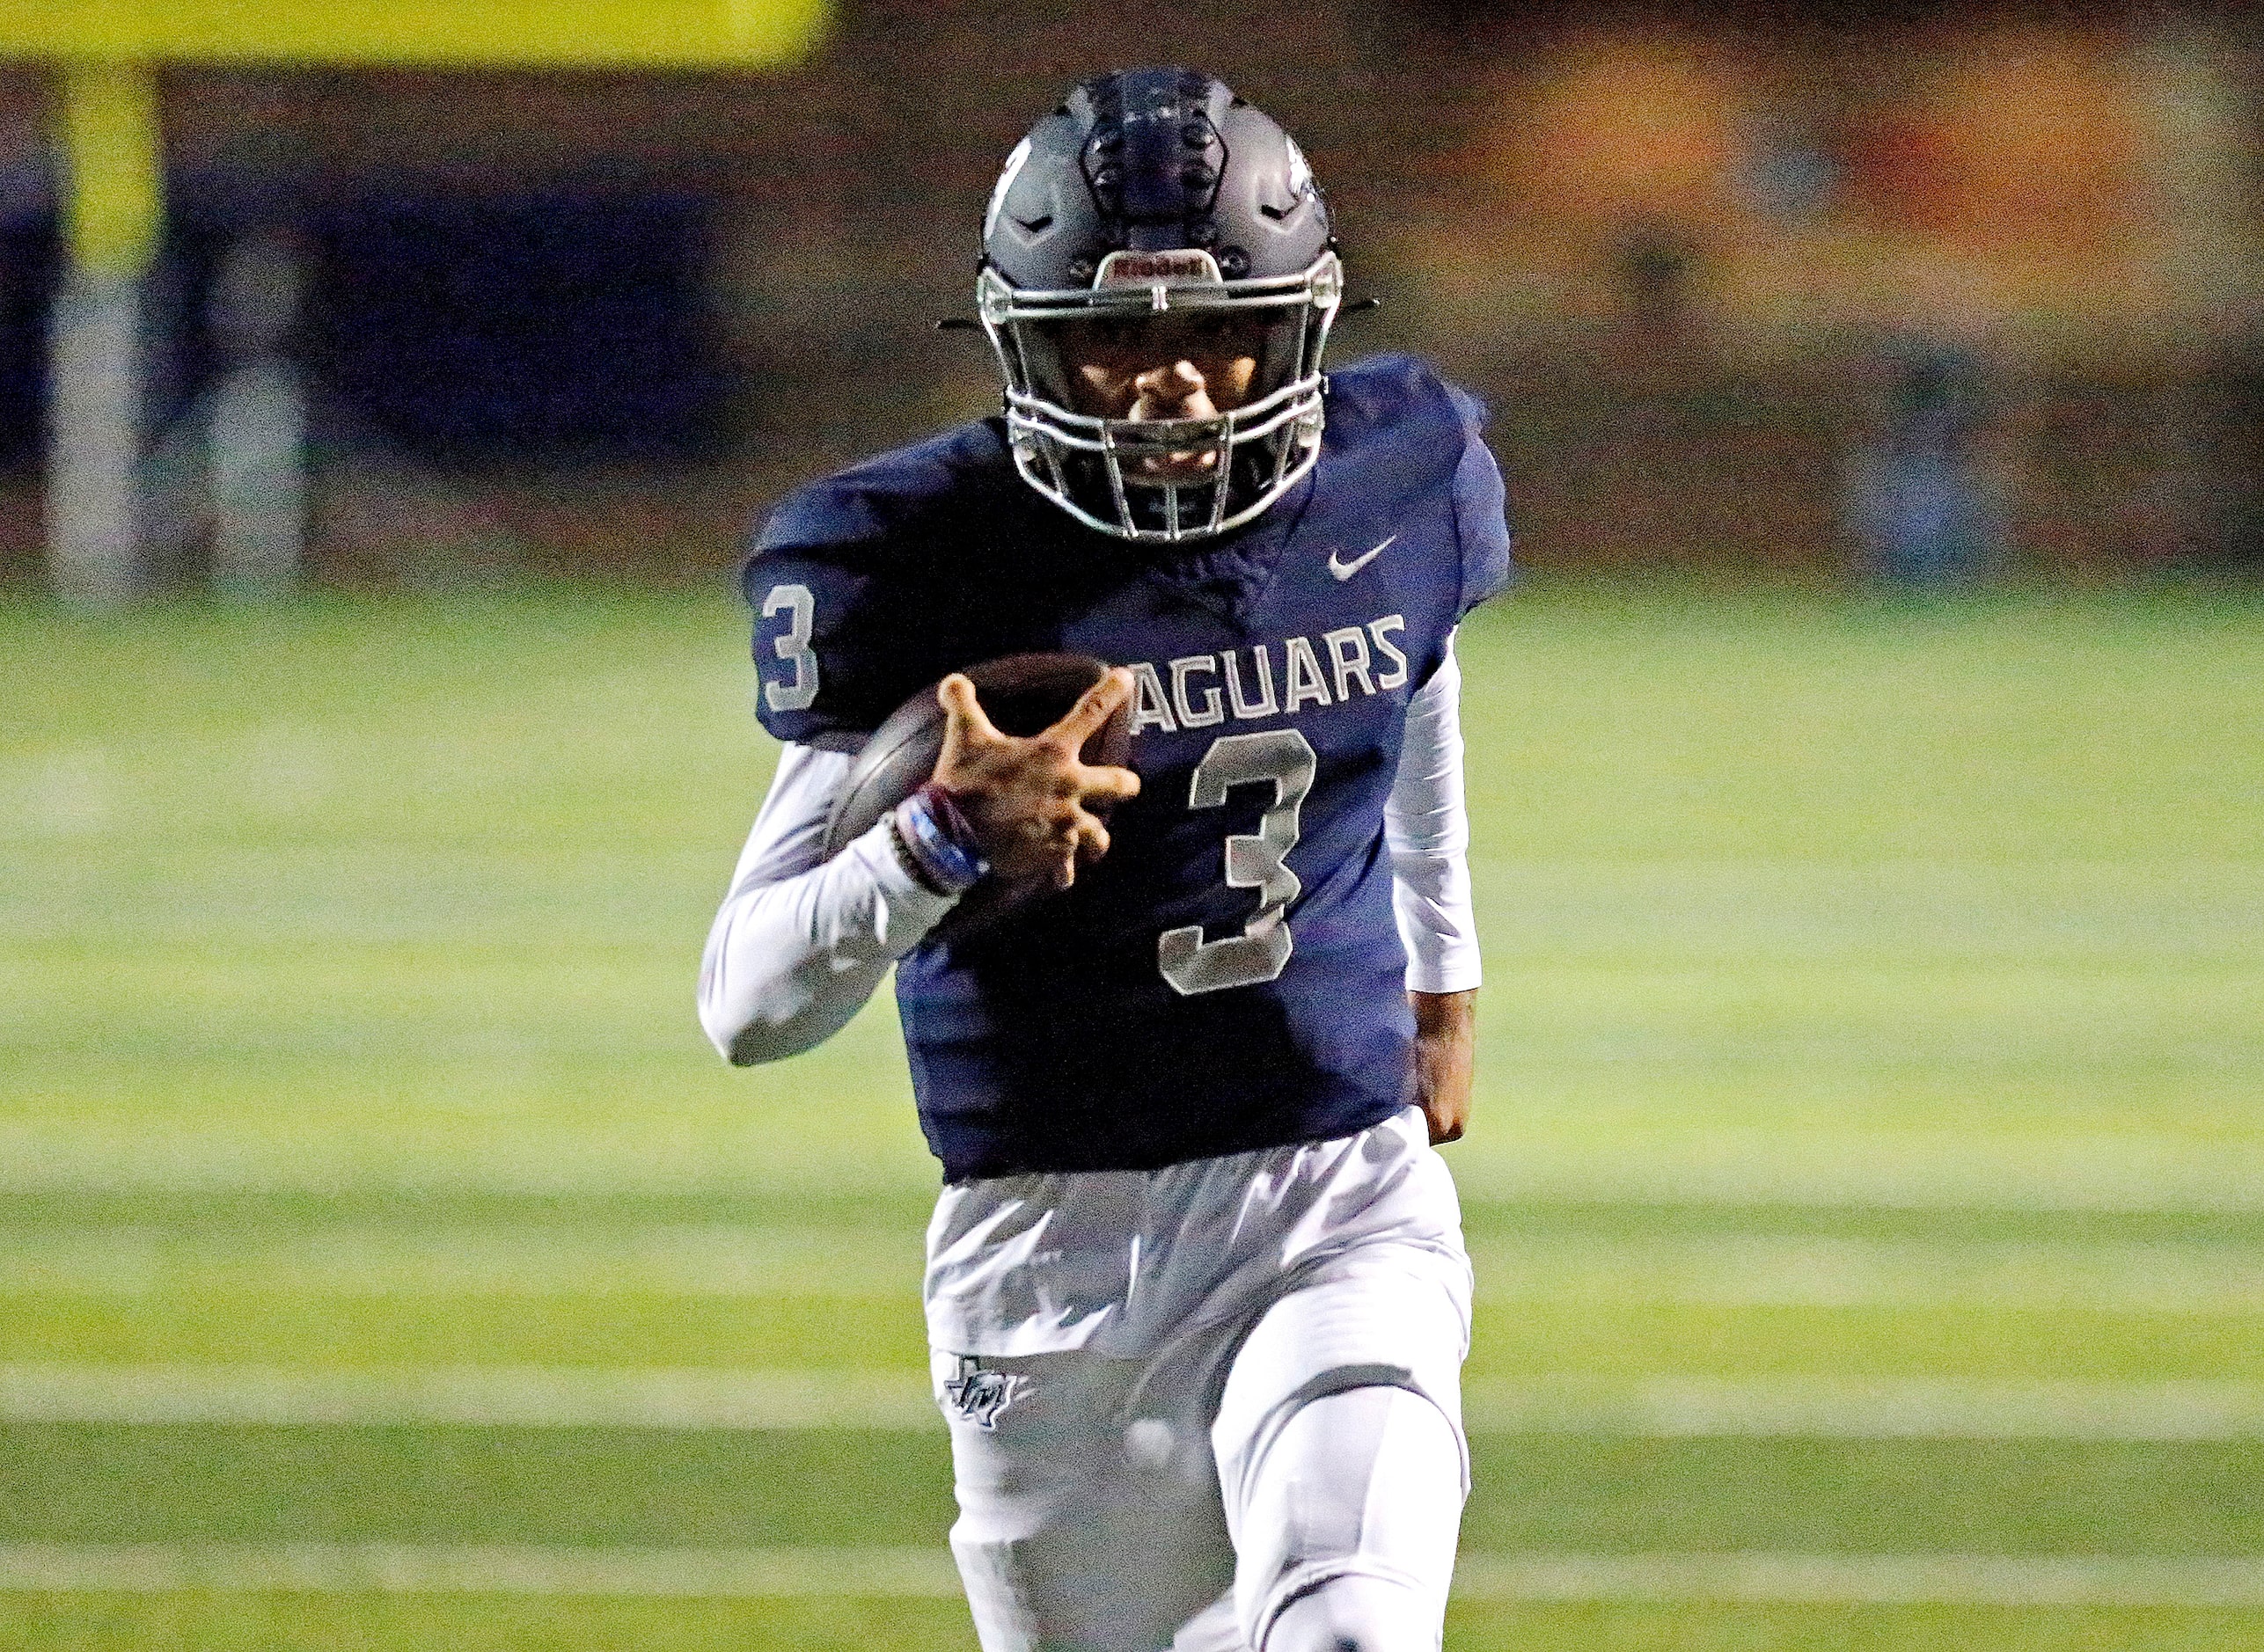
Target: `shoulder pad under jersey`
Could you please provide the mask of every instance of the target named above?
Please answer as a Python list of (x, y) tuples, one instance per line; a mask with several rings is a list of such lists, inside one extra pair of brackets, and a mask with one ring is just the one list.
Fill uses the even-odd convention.
[(1424, 482), (1451, 487), (1461, 581), (1458, 616), (1498, 593), (1512, 578), (1513, 538), (1507, 518), (1507, 500), (1499, 468), (1483, 438), (1489, 411), (1479, 398), (1440, 378), (1428, 364), (1412, 356), (1394, 354), (1368, 358), (1330, 374), (1327, 436), (1330, 445), (1351, 462), (1388, 462), (1395, 471), (1419, 469)]
[(950, 627), (971, 577), (968, 530), (1015, 502), (1007, 489), (1021, 489), (993, 427), (979, 422), (868, 460), (795, 492), (770, 513), (742, 574), (743, 589), (753, 611), (758, 717), (776, 738), (807, 744), (854, 746), (913, 691), (944, 673)]

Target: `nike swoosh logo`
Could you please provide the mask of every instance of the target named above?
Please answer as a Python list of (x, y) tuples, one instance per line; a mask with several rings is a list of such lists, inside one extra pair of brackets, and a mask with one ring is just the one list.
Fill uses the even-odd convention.
[(1347, 581), (1395, 543), (1399, 536), (1396, 533), (1378, 544), (1366, 553), (1349, 562), (1342, 561), (1340, 553), (1332, 550), (1328, 560), (1329, 572), (1339, 581)]

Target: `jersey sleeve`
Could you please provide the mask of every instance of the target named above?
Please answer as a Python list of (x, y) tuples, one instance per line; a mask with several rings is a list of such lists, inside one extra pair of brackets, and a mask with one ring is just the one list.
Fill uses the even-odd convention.
[[(766, 729), (781, 741), (825, 749), (854, 748), (910, 696), (964, 660), (983, 658), (980, 619), (985, 610), (983, 582), (967, 578), (969, 524), (991, 523), (990, 491), (997, 486), (1004, 449), (986, 424), (976, 423), (854, 467), (790, 493), (765, 522), (741, 579), (752, 617), (757, 715)], [(1017, 490), (1023, 487), (1007, 465), (1004, 477)]]
[(766, 731), (784, 742), (833, 749), (854, 749), (912, 693), (937, 676), (923, 644), (933, 627), (934, 603), (905, 552), (907, 532), (876, 503), (872, 489), (835, 478), (799, 491), (783, 502), (765, 523), (741, 580), (751, 613), (757, 717)]
[(876, 675), (868, 578), (837, 559), (806, 551), (758, 549), (744, 571), (743, 584), (752, 614), (756, 714), (765, 730), (786, 743), (838, 748), (855, 743), (886, 715), (890, 705), (872, 706), (871, 678)]
[(1496, 460), (1483, 438), (1488, 412), (1481, 400), (1457, 387), (1448, 387), (1463, 428), (1464, 446), (1452, 481), (1455, 530), (1460, 550), (1462, 586), (1459, 612), (1464, 614), (1502, 591), (1512, 580), (1513, 537), (1509, 522), (1506, 486)]

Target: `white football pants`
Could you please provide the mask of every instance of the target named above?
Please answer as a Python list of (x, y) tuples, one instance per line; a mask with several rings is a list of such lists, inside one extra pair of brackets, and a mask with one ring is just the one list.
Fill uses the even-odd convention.
[[(1144, 1356), (1122, 1358), (1077, 1348), (1008, 1356), (935, 1351), (936, 1398), (950, 1423), (960, 1516), (951, 1539), (985, 1652), (1436, 1652), (1469, 1475), (1459, 1410), (1459, 1367), (1468, 1343), (1469, 1281), (1448, 1184), (1447, 1231), (1410, 1238), (1403, 1222), (1317, 1250), (1263, 1292), (1237, 1287), (1194, 1294), (1176, 1327)], [(1311, 1172), (1308, 1181), (1351, 1201), (1367, 1182), (1395, 1203), (1409, 1194), (1400, 1147), (1386, 1141)]]

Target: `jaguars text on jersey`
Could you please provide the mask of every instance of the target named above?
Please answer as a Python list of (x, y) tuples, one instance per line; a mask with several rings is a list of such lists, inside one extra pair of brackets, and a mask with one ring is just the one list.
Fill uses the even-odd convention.
[(764, 727), (782, 741), (854, 745), (907, 697), (949, 671), (1000, 654), (1052, 648), (1089, 653), (1135, 671), (1133, 757), (1142, 793), (1115, 812), (1112, 851), (1067, 890), (985, 935), (918, 949), (898, 965), (897, 996), (924, 1129), (948, 1175), (1141, 1167), (1359, 1130), (1405, 1105), (1410, 1027), (1381, 825), (1408, 700), (1437, 668), (1453, 626), (1509, 574), (1503, 492), (1474, 401), (1410, 358), (1385, 356), (1330, 375), (1319, 462), (1287, 499), (1241, 532), (1163, 559), (1070, 520), (1018, 479), (999, 420), (981, 421), (861, 465), (795, 495), (773, 515), (746, 569)]

